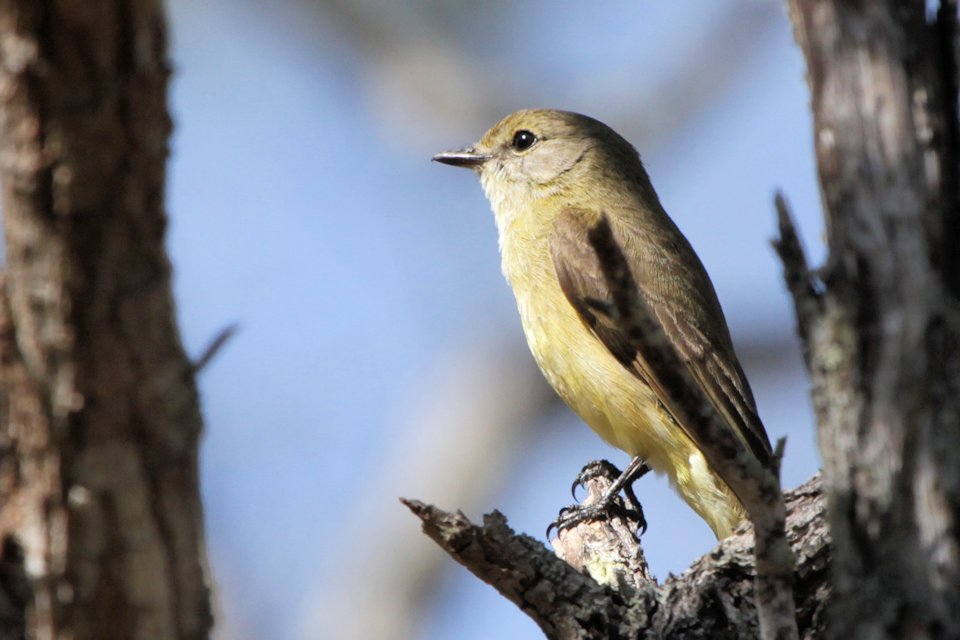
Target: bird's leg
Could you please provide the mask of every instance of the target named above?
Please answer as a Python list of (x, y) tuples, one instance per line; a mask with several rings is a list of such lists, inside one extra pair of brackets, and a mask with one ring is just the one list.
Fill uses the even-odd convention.
[(639, 513), (639, 522), (641, 533), (645, 532), (646, 528), (646, 523), (643, 513), (642, 506), (633, 490), (633, 484), (651, 470), (644, 459), (638, 457), (634, 457), (623, 472), (616, 480), (607, 493), (613, 492), (614, 495), (622, 489), (630, 506)]
[[(575, 500), (577, 487), (582, 486), (591, 479), (602, 476), (612, 480), (612, 484), (595, 502), (585, 505), (572, 505), (561, 510), (557, 520), (548, 527), (547, 534), (548, 538), (553, 527), (561, 531), (586, 521), (607, 518), (616, 511), (619, 515), (636, 518), (641, 535), (646, 529), (646, 523), (641, 505), (632, 488), (633, 483), (650, 470), (644, 459), (636, 456), (622, 473), (610, 462), (603, 460), (596, 460), (587, 464), (578, 475), (571, 489)], [(623, 504), (616, 499), (622, 489), (631, 508), (624, 509)]]

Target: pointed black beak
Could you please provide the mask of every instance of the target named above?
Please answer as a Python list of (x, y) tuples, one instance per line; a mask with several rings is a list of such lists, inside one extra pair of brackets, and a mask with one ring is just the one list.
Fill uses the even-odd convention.
[(483, 154), (470, 147), (464, 149), (444, 151), (433, 156), (432, 160), (453, 166), (472, 168), (477, 168), (483, 164), (492, 157), (487, 154)]

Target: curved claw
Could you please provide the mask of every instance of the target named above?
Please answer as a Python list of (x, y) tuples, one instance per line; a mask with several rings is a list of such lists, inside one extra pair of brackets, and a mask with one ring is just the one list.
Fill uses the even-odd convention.
[(575, 502), (578, 502), (576, 494), (577, 489), (585, 486), (587, 482), (597, 477), (604, 476), (612, 480), (616, 478), (620, 472), (616, 467), (606, 460), (592, 460), (585, 465), (577, 475), (571, 487), (571, 494)]
[(579, 502), (576, 495), (577, 489), (583, 486), (582, 484), (580, 474), (575, 479), (571, 486), (571, 495), (574, 501)]
[(556, 520), (554, 521), (547, 527), (546, 534), (548, 541), (552, 530), (557, 529), (558, 534), (563, 530), (569, 527), (570, 512), (575, 511), (580, 505), (571, 505), (560, 509)]
[(545, 534), (547, 540), (549, 540), (553, 529), (557, 529), (558, 533), (560, 529), (558, 521), (555, 521), (549, 524), (547, 528)]
[(549, 525), (546, 531), (546, 537), (549, 539), (552, 530), (556, 529), (558, 534), (562, 531), (576, 525), (585, 520), (596, 516), (592, 509), (593, 505), (588, 506), (578, 505), (570, 505), (560, 509), (556, 520)]

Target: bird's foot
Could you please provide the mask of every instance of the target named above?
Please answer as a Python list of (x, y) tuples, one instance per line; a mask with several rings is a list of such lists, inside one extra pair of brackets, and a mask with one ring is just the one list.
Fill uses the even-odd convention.
[(586, 487), (588, 482), (596, 478), (604, 478), (612, 484), (622, 475), (621, 470), (607, 460), (593, 460), (585, 465), (577, 475), (571, 487), (571, 494), (574, 500), (577, 501), (577, 489)]
[[(592, 479), (605, 478), (610, 484), (598, 498), (586, 504), (577, 504), (561, 509), (557, 519), (547, 529), (547, 538), (555, 527), (559, 533), (584, 522), (619, 517), (635, 520), (640, 534), (646, 531), (647, 526), (642, 507), (632, 488), (632, 483), (650, 470), (641, 458), (634, 458), (623, 473), (607, 460), (596, 460), (589, 463), (581, 470), (570, 489), (576, 501), (576, 488), (586, 486)], [(619, 494), (622, 489), (626, 497), (626, 505)]]
[(635, 520), (641, 533), (646, 530), (646, 523), (642, 509), (629, 509), (624, 506), (622, 499), (618, 496), (614, 496), (609, 500), (603, 500), (590, 504), (577, 504), (568, 506), (561, 509), (556, 520), (549, 525), (546, 534), (549, 539), (552, 529), (556, 529), (558, 533), (574, 527), (582, 523), (591, 521), (604, 520), (614, 517), (618, 517)]

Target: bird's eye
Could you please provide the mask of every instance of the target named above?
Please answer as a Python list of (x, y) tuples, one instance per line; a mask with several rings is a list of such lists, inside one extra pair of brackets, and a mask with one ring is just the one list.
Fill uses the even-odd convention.
[(527, 130), (518, 130), (514, 135), (512, 142), (512, 147), (517, 150), (522, 151), (527, 150), (537, 142), (537, 137), (531, 132)]

